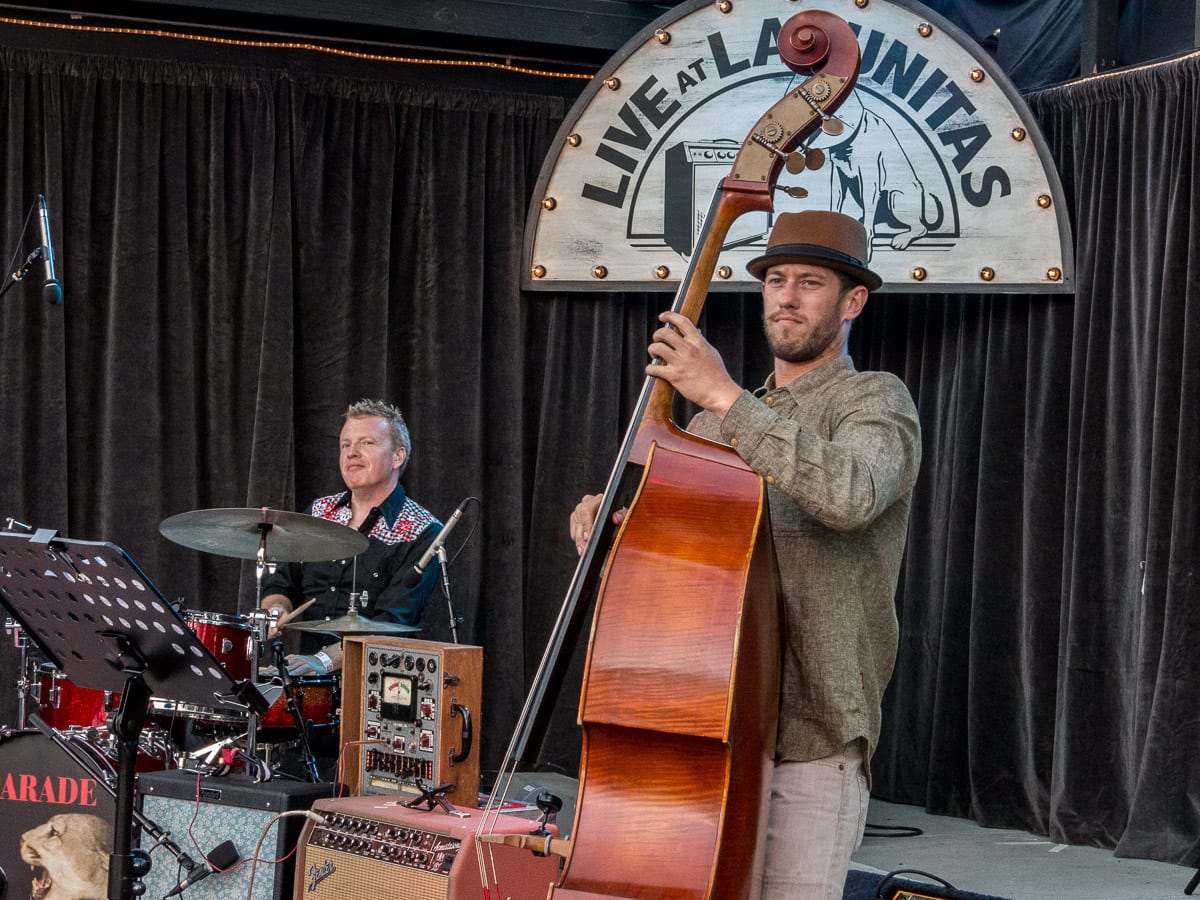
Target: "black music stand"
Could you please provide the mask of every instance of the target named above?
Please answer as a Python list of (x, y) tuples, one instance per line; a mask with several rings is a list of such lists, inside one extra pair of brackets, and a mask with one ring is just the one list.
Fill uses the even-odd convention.
[(121, 701), (109, 724), (118, 743), (118, 770), (113, 849), (110, 858), (108, 900), (128, 900), (136, 894), (135, 882), (148, 871), (148, 858), (132, 852), (135, 765), (139, 735), (146, 721), (151, 695), (209, 706), (236, 706), (262, 714), (269, 706), (250, 680), (235, 682), (164, 597), (126, 553), (112, 543), (60, 538), (54, 530), (42, 529), (31, 535), (0, 534), (0, 601), (44, 654), (77, 686), (121, 693)]

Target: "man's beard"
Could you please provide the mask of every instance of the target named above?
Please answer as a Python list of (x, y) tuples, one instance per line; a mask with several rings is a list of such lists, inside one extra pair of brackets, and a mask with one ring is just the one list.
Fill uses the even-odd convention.
[(764, 317), (763, 328), (769, 348), (775, 358), (791, 363), (804, 363), (819, 358), (833, 344), (841, 342), (841, 319), (832, 315), (811, 324), (811, 329), (806, 333), (791, 337), (772, 334), (771, 323)]

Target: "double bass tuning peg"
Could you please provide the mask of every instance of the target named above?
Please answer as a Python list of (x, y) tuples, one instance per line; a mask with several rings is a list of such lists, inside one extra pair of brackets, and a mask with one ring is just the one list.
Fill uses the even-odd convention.
[(836, 136), (840, 135), (844, 132), (845, 126), (843, 121), (833, 116), (824, 116), (822, 123), (821, 128), (824, 133), (829, 136)]
[(799, 148), (787, 155), (785, 166), (788, 172), (795, 175), (807, 170), (812, 171), (818, 171), (825, 163), (825, 152), (818, 148)]

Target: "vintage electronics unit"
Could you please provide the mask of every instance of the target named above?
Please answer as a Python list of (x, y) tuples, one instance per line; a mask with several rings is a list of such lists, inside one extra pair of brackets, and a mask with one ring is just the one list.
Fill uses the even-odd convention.
[(462, 807), (477, 807), (479, 787), (479, 736), (482, 683), (482, 647), (417, 640), (400, 636), (348, 636), (344, 643), (341, 734), (343, 778), (351, 795), (407, 794), (413, 796), (442, 785), (450, 785), (448, 801)]

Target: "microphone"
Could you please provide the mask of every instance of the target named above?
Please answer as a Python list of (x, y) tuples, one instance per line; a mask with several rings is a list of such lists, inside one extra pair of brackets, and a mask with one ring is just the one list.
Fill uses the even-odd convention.
[(52, 247), (47, 206), (44, 195), (38, 194), (39, 210), (39, 220), (42, 245), (44, 249), (43, 259), (44, 263), (45, 279), (43, 294), (48, 303), (53, 304), (61, 303), (63, 298), (62, 288), (55, 275), (54, 264), (54, 255)]
[(177, 896), (187, 889), (210, 875), (215, 870), (226, 870), (240, 859), (240, 854), (232, 841), (225, 841), (213, 849), (206, 857), (207, 862), (191, 873), (175, 887), (163, 896), (167, 898)]
[(462, 516), (470, 498), (466, 498), (456, 509), (433, 542), (427, 549), (413, 568), (405, 577), (402, 582), (404, 587), (411, 588), (417, 584), (431, 561), (445, 544), (446, 540)]

